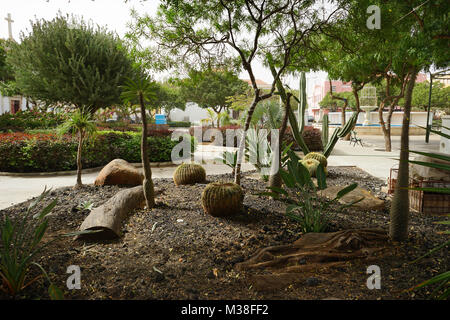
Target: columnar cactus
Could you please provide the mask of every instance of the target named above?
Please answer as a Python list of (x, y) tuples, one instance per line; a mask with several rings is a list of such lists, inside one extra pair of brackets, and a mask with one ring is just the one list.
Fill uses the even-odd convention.
[(193, 184), (203, 182), (206, 180), (206, 174), (205, 170), (201, 165), (197, 164), (182, 164), (178, 166), (174, 173), (173, 178), (175, 185), (180, 185)]
[(326, 147), (329, 141), (329, 121), (328, 114), (326, 114), (323, 116), (322, 125), (322, 143), (324, 147)]
[(243, 204), (244, 194), (240, 186), (231, 182), (215, 182), (208, 184), (202, 193), (201, 199), (203, 208), (205, 212), (213, 216), (218, 217), (230, 216), (232, 215), (239, 214), (242, 209)]
[(302, 159), (304, 160), (313, 159), (319, 161), (325, 169), (327, 166), (327, 159), (323, 154), (316, 152), (310, 152)]
[(316, 172), (317, 169), (320, 163), (318, 160), (312, 159), (303, 159), (305, 160), (301, 160), (300, 162), (309, 172), (311, 176), (315, 176)]

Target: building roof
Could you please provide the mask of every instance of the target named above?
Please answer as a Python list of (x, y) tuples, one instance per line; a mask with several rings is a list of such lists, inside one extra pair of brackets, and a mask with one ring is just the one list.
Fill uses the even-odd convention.
[[(258, 88), (265, 89), (270, 89), (272, 85), (267, 83), (262, 80), (258, 79), (255, 80), (255, 81)], [(251, 86), (252, 84), (250, 79), (241, 79), (241, 80), (246, 82)]]

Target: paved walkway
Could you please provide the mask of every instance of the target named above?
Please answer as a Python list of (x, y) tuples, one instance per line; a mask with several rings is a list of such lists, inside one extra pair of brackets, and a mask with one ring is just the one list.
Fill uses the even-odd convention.
[[(361, 136), (365, 147), (350, 145), (348, 141), (339, 141), (328, 160), (330, 166), (357, 166), (374, 176), (384, 179), (388, 178), (390, 168), (396, 164), (398, 156), (399, 137), (393, 137), (393, 152), (377, 151), (384, 146), (384, 141), (382, 136)], [(74, 185), (76, 180), (76, 175), (69, 175), (65, 176), (30, 176), (22, 177), (0, 176), (0, 209), (25, 201), (30, 198), (39, 195), (43, 190), (45, 186), (55, 188)], [(205, 168), (208, 175), (214, 174), (231, 173), (231, 168), (222, 164), (211, 164), (214, 159), (219, 157), (224, 148), (206, 145), (204, 146), (200, 145), (197, 154), (201, 154), (206, 161)], [(415, 150), (420, 150), (437, 151), (439, 146), (439, 137), (432, 135), (428, 145), (424, 143), (424, 137), (411, 137), (411, 148)], [(163, 168), (152, 168), (153, 178), (171, 178), (176, 166)], [(94, 182), (98, 172), (83, 174), (83, 183), (90, 184)], [(252, 164), (243, 164), (243, 171), (253, 170)]]

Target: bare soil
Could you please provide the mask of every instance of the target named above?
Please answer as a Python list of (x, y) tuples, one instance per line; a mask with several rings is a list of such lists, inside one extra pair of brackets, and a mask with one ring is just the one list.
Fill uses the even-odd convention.
[[(250, 177), (253, 173), (245, 173), (242, 183), (246, 193), (244, 202), (245, 212), (228, 219), (215, 218), (204, 213), (200, 201), (201, 193), (206, 184), (175, 187), (171, 179), (155, 179), (155, 186), (165, 191), (157, 197), (157, 206), (152, 210), (138, 210), (132, 213), (123, 226), (123, 236), (115, 241), (86, 242), (63, 237), (45, 249), (37, 260), (48, 272), (53, 282), (64, 290), (66, 299), (324, 299), (328, 298), (349, 299), (422, 299), (427, 297), (427, 289), (414, 292), (404, 292), (409, 288), (439, 273), (448, 270), (449, 263), (448, 252), (442, 250), (417, 263), (409, 263), (448, 238), (437, 233), (445, 227), (432, 223), (443, 219), (410, 212), (410, 239), (402, 244), (387, 242), (384, 254), (371, 261), (359, 260), (349, 262), (344, 266), (326, 269), (318, 273), (310, 274), (304, 282), (294, 284), (276, 292), (256, 291), (248, 281), (249, 277), (260, 271), (239, 272), (234, 268), (235, 264), (248, 259), (260, 248), (291, 243), (301, 237), (301, 230), (298, 224), (285, 216), (285, 204), (257, 194), (265, 189), (264, 182)], [(115, 186), (100, 187), (89, 185), (77, 190), (68, 187), (55, 190), (40, 206), (44, 206), (54, 199), (59, 200), (49, 219), (49, 229), (45, 237), (45, 242), (58, 234), (77, 230), (90, 211), (79, 209), (80, 202), (89, 201), (98, 207), (122, 188)], [(373, 227), (388, 230), (389, 210), (362, 212), (350, 208), (343, 211), (334, 213), (329, 231)], [(387, 202), (385, 207), (389, 209), (389, 199), (380, 189), (385, 183), (356, 168), (337, 168), (329, 167), (328, 185), (347, 185), (355, 181)], [(48, 299), (48, 281), (41, 279), (25, 289), (18, 298), (35, 299)], [(380, 290), (369, 290), (366, 285), (368, 266), (375, 264), (381, 267), (382, 286)], [(81, 290), (68, 290), (65, 284), (69, 275), (66, 271), (69, 265), (78, 265), (81, 269)], [(29, 201), (0, 211), (0, 218), (5, 214), (12, 217), (25, 211)], [(231, 180), (231, 175), (208, 176), (208, 181)], [(39, 270), (33, 267), (30, 271), (29, 280), (39, 274)], [(10, 298), (0, 291), (0, 299)]]

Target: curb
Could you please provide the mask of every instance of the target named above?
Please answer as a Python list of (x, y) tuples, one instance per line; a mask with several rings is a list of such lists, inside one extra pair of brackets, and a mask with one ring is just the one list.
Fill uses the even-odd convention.
[[(26, 173), (14, 172), (0, 172), (0, 176), (24, 177), (37, 176), (61, 176), (72, 175), (77, 174), (77, 170), (71, 170), (69, 171), (45, 172), (30, 172)], [(177, 165), (170, 162), (150, 162), (150, 166), (154, 168), (171, 167)], [(81, 170), (84, 173), (91, 173), (96, 172), (101, 170), (105, 166), (100, 166), (102, 167), (89, 168)], [(137, 168), (141, 168), (143, 163), (129, 163)]]

